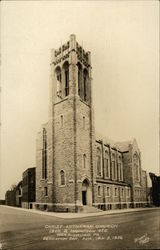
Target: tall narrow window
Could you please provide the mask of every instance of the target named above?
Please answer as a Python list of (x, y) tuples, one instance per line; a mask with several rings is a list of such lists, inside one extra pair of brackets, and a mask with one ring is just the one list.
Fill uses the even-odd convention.
[(57, 79), (60, 83), (61, 81), (61, 73), (60, 69), (57, 73)]
[(83, 167), (86, 168), (86, 155), (84, 153), (83, 158)]
[(48, 188), (46, 187), (44, 188), (45, 196), (48, 196)]
[(61, 115), (60, 120), (60, 125), (62, 129), (63, 127), (63, 115)]
[(86, 76), (84, 76), (84, 101), (86, 101)]
[(110, 194), (110, 187), (107, 187), (107, 195), (109, 198)]
[(61, 170), (60, 173), (60, 184), (61, 186), (65, 185), (65, 175), (63, 170)]
[(67, 68), (65, 71), (65, 95), (68, 96), (69, 94), (69, 72)]
[(97, 149), (97, 175), (100, 176), (101, 176), (101, 151), (98, 147)]
[(83, 129), (85, 129), (85, 117), (83, 117)]
[(84, 101), (87, 101), (87, 70), (84, 70), (83, 77), (84, 93)]
[(124, 189), (122, 187), (121, 194), (122, 198), (124, 195)]
[(113, 179), (116, 179), (116, 171), (115, 158), (115, 154), (112, 154), (112, 169)]
[(61, 75), (61, 70), (59, 66), (58, 66), (55, 71), (57, 80), (57, 97), (62, 98), (62, 90)]
[(128, 192), (127, 193), (129, 198), (130, 196), (130, 189), (128, 187)]
[(80, 63), (78, 63), (78, 95), (81, 96), (81, 85), (82, 71), (82, 67)]
[(78, 93), (79, 97), (81, 93), (80, 82), (80, 71), (78, 69)]
[(109, 164), (109, 156), (107, 151), (105, 151), (104, 158), (104, 167), (105, 173), (105, 177), (108, 178), (110, 177)]
[(115, 188), (115, 196), (118, 196), (118, 190), (119, 189)]
[(119, 156), (118, 161), (118, 170), (119, 180), (122, 181), (123, 179), (123, 170), (122, 165), (123, 167), (122, 162), (122, 158), (123, 157)]
[(69, 94), (69, 66), (68, 62), (65, 62), (63, 66), (63, 70), (64, 74), (63, 72), (64, 78), (64, 82), (65, 90), (64, 88), (65, 96), (68, 96)]
[(136, 171), (136, 180), (139, 180), (139, 167), (136, 163), (135, 165)]
[(136, 152), (133, 157), (134, 164), (135, 178), (138, 182), (140, 178), (139, 167), (139, 157)]
[(43, 142), (42, 157), (42, 179), (46, 179), (47, 177), (47, 133), (45, 128), (43, 128)]
[(98, 196), (102, 195), (101, 194), (101, 188), (102, 187), (98, 186)]

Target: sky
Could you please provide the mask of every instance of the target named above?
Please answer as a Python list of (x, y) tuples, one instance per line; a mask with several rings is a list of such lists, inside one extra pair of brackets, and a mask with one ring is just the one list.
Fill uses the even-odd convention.
[(86, 51), (91, 51), (93, 86), (93, 100), (95, 115), (95, 123), (96, 131), (115, 141), (123, 141), (135, 138), (141, 151), (142, 163), (142, 169), (159, 175), (159, 5), (158, 1), (30, 1), (1, 1), (1, 8), (1, 134), (0, 197), (4, 198), (5, 191), (22, 179), (22, 172), (27, 168), (36, 166), (36, 136), (41, 124), (47, 122), (48, 116), (50, 69), (50, 52), (52, 48), (57, 48), (62, 44), (68, 41), (70, 34), (75, 34), (79, 43), (83, 46)]

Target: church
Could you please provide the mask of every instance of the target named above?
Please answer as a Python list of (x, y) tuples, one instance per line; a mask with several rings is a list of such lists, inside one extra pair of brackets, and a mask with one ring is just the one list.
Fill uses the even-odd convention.
[(89, 51), (85, 51), (76, 40), (76, 36), (72, 34), (66, 44), (64, 44), (56, 50), (52, 49), (50, 66), (51, 68), (48, 122), (42, 125), (37, 137), (36, 146), (36, 198), (35, 209), (60, 212), (79, 212), (84, 211), (88, 212), (93, 211), (128, 208), (141, 207), (147, 205), (147, 173), (142, 169), (141, 162), (141, 153), (136, 141), (115, 142), (108, 140), (105, 136), (97, 134), (95, 130), (94, 115), (92, 93), (92, 77), (91, 54)]

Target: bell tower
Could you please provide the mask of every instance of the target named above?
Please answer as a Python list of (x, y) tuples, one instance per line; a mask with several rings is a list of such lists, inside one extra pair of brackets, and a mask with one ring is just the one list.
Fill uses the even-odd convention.
[(75, 35), (71, 35), (69, 41), (56, 50), (52, 48), (51, 57), (51, 63), (52, 89), (52, 102), (57, 103), (63, 100), (69, 96), (79, 96), (80, 100), (84, 101), (86, 104), (91, 105), (91, 57), (90, 52), (85, 52), (83, 48), (76, 41)]
[(50, 90), (49, 119), (47, 129), (47, 180), (45, 180), (45, 188), (49, 187), (48, 198), (42, 197), (39, 202), (49, 201), (48, 202), (49, 209), (55, 211), (80, 211), (84, 205), (92, 206), (94, 202), (93, 174), (94, 150), (94, 146), (95, 140), (92, 104), (91, 65), (91, 56), (90, 52), (86, 52), (78, 43), (75, 35), (70, 35), (70, 40), (56, 50), (52, 48), (51, 55), (51, 73)]

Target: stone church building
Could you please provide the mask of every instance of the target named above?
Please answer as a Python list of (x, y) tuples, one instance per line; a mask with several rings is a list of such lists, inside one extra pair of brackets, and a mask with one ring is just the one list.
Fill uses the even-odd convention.
[(91, 56), (90, 52), (84, 50), (78, 43), (75, 35), (71, 35), (68, 42), (56, 50), (51, 50), (51, 70), (49, 112), (49, 118), (47, 123), (42, 125), (37, 137), (36, 156), (36, 201), (35, 205), (37, 209), (52, 211), (74, 212), (96, 210), (97, 208), (103, 210), (145, 206), (147, 202), (147, 177), (146, 172), (142, 170), (141, 163), (141, 154), (137, 144), (136, 140), (119, 143), (114, 143), (99, 135), (95, 131), (94, 115), (92, 103), (92, 77)]

